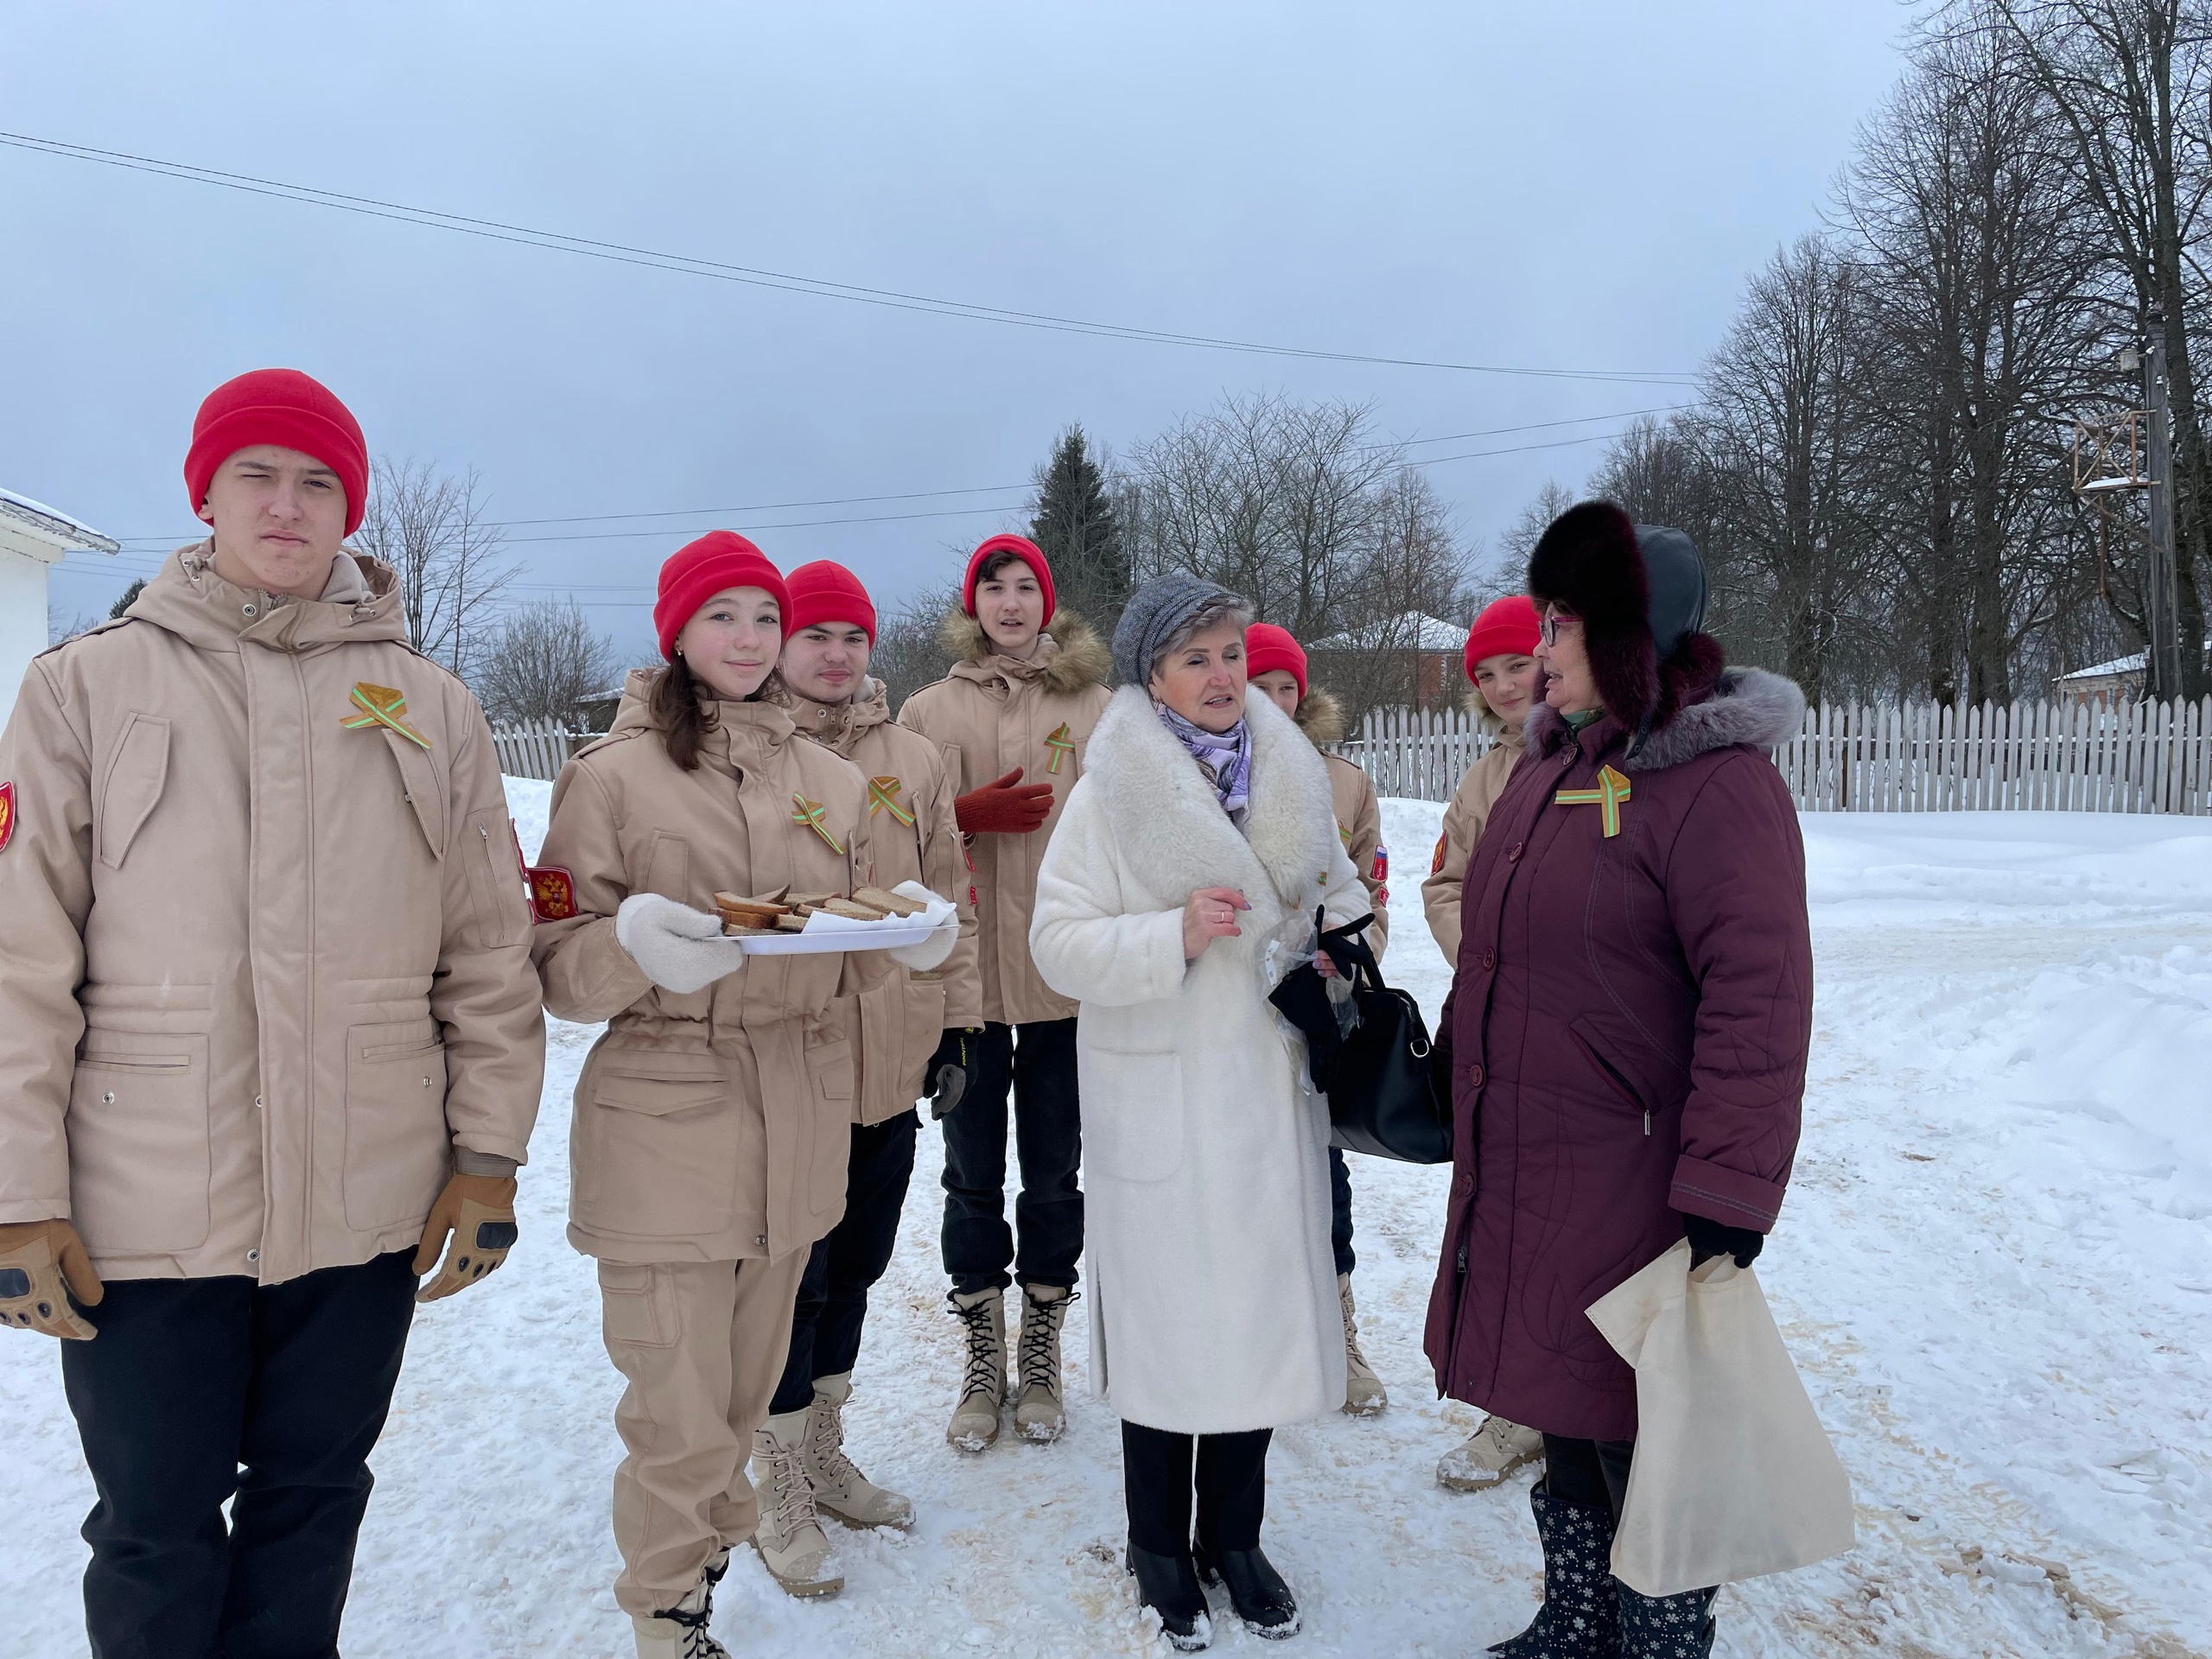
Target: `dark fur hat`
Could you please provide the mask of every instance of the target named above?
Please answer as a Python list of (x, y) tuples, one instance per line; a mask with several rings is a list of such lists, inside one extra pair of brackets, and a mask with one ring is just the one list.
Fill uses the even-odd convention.
[[(1704, 613), (1704, 575), (1694, 546), (1676, 531), (1650, 532), (1669, 540), (1669, 611), (1683, 613), (1669, 630), (1674, 646), (1662, 664), (1654, 645), (1651, 579), (1637, 528), (1624, 511), (1611, 502), (1595, 499), (1570, 507), (1548, 525), (1531, 553), (1527, 590), (1538, 605), (1554, 604), (1580, 619), (1592, 677), (1605, 708), (1632, 732), (1639, 734), (1668, 722), (1680, 708), (1711, 690), (1725, 661), (1718, 642), (1698, 630)], [(1686, 574), (1673, 568), (1686, 559), (1694, 572), (1694, 601), (1681, 593)]]

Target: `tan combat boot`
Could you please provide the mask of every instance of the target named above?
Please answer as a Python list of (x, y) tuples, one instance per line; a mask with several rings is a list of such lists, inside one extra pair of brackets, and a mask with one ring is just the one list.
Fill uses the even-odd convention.
[(810, 1410), (803, 1409), (770, 1417), (754, 1434), (752, 1470), (760, 1511), (753, 1541), (769, 1572), (781, 1587), (796, 1598), (834, 1597), (844, 1583), (830, 1561), (830, 1548), (817, 1517), (815, 1497), (804, 1466)]
[(1360, 1346), (1354, 1300), (1349, 1274), (1338, 1276), (1340, 1303), (1346, 1351), (1347, 1389), (1342, 1409), (1351, 1415), (1368, 1416), (1380, 1414), (1389, 1404), (1385, 1385), (1366, 1360)]
[[(649, 1617), (632, 1616), (638, 1659), (729, 1659), (728, 1651), (712, 1637), (708, 1630), (713, 1587), (720, 1574), (716, 1573), (703, 1580), (673, 1608), (662, 1610)], [(726, 1551), (721, 1558), (726, 1567)]]
[(980, 1452), (994, 1444), (1000, 1432), (1000, 1407), (1007, 1392), (1007, 1355), (1002, 1291), (993, 1288), (968, 1294), (953, 1293), (948, 1300), (963, 1325), (965, 1354), (960, 1396), (947, 1431), (949, 1443), (965, 1452)]
[(1487, 1417), (1474, 1434), (1440, 1460), (1436, 1472), (1439, 1484), (1452, 1491), (1482, 1491), (1499, 1486), (1511, 1473), (1544, 1456), (1541, 1433), (1493, 1415)]
[(1074, 1296), (1071, 1289), (1063, 1287), (1028, 1286), (1024, 1290), (1022, 1321), (1017, 1346), (1015, 1427), (1021, 1439), (1039, 1442), (1057, 1441), (1065, 1428), (1062, 1388), (1060, 1338), (1065, 1319)]
[(850, 1373), (815, 1380), (803, 1465), (819, 1510), (849, 1526), (859, 1528), (892, 1527), (906, 1530), (914, 1524), (914, 1510), (909, 1498), (870, 1482), (844, 1452), (842, 1411), (851, 1393)]

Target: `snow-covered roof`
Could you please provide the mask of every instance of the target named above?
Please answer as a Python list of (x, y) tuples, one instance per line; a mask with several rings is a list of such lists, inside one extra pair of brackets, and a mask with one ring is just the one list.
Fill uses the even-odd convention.
[(2106, 677), (2124, 673), (2143, 671), (2146, 664), (2147, 652), (2139, 652), (2133, 655), (2084, 668), (2059, 677), (2060, 683)]
[(90, 551), (114, 555), (119, 551), (119, 543), (67, 514), (16, 493), (0, 487), (0, 522), (67, 552)]
[(1313, 648), (1324, 651), (1357, 651), (1382, 648), (1454, 652), (1464, 649), (1468, 632), (1465, 627), (1414, 610), (1321, 640)]

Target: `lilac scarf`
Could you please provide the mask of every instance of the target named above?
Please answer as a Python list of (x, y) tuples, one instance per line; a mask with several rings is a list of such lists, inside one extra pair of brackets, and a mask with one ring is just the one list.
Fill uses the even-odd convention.
[(1217, 734), (1204, 730), (1156, 700), (1155, 708), (1165, 727), (1190, 753), (1216, 793), (1223, 808), (1241, 828), (1249, 803), (1251, 745), (1245, 721), (1240, 720), (1226, 732)]

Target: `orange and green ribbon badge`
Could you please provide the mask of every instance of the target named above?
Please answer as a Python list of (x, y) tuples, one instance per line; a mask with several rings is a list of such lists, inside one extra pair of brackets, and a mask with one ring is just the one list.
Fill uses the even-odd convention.
[(795, 825), (811, 830), (836, 854), (843, 857), (846, 852), (825, 826), (826, 808), (821, 804), (810, 801), (799, 793), (794, 793), (792, 798), (796, 809), (791, 817)]
[(404, 694), (398, 690), (363, 682), (353, 684), (349, 700), (363, 712), (344, 719), (341, 725), (349, 729), (362, 729), (378, 726), (385, 727), (428, 751), (432, 743), (405, 722), (406, 706)]
[(900, 804), (898, 798), (902, 787), (901, 780), (897, 776), (873, 777), (869, 781), (869, 814), (872, 818), (879, 810), (887, 810), (901, 826), (912, 828), (915, 822), (915, 813)]
[(1044, 741), (1051, 754), (1046, 771), (1052, 775), (1059, 775), (1065, 760), (1073, 753), (1076, 747), (1071, 736), (1069, 725), (1064, 721)]
[(1631, 798), (1630, 780), (1609, 765), (1601, 768), (1596, 788), (1558, 791), (1554, 797), (1555, 804), (1565, 805), (1596, 804), (1601, 808), (1603, 838), (1613, 838), (1620, 833), (1622, 805)]

